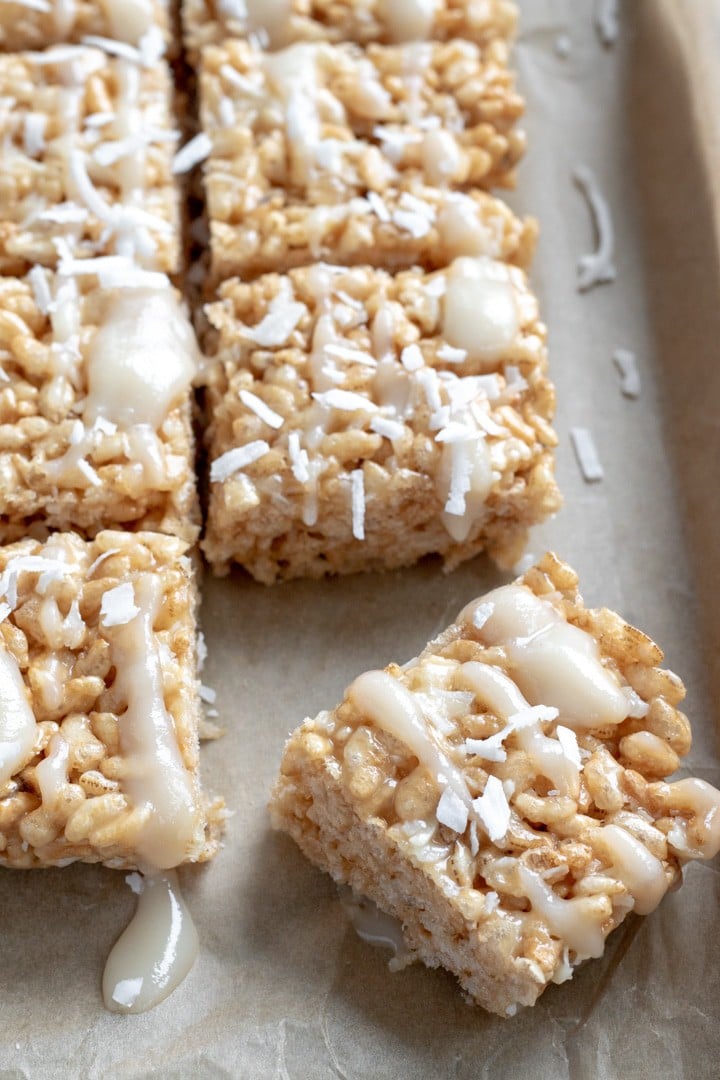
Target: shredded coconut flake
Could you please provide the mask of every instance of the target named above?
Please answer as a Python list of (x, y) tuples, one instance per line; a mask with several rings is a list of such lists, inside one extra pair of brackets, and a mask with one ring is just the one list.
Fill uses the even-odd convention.
[(577, 461), (586, 482), (594, 482), (601, 481), (604, 476), (604, 472), (593, 437), (589, 429), (582, 427), (572, 427), (570, 431), (570, 435)]
[(332, 389), (322, 392), (314, 392), (311, 397), (324, 407), (344, 411), (355, 411), (362, 410), (368, 412), (373, 412), (377, 411), (377, 406), (367, 398), (357, 393), (340, 389)]
[(468, 819), (468, 807), (450, 787), (446, 787), (441, 796), (436, 809), (436, 817), (439, 823), (445, 825), (457, 833), (462, 834), (466, 830)]
[(139, 49), (126, 43), (101, 36), (95, 35), (87, 35), (82, 38), (82, 45), (98, 48), (109, 55), (121, 58), (140, 65), (144, 61)]
[(386, 223), (391, 220), (391, 216), (386, 204), (379, 194), (373, 191), (368, 191), (366, 198), (373, 212), (381, 222)]
[(131, 890), (136, 895), (140, 895), (144, 890), (144, 880), (141, 874), (137, 872), (133, 872), (125, 875), (125, 881)]
[(614, 232), (612, 218), (608, 204), (601, 191), (592, 170), (584, 165), (580, 165), (573, 171), (573, 179), (587, 201), (597, 234), (597, 247), (595, 251), (581, 257), (578, 263), (578, 288), (582, 293), (597, 285), (614, 281), (616, 276), (616, 270), (613, 259), (614, 247)]
[(267, 313), (261, 321), (253, 327), (244, 326), (240, 328), (242, 336), (262, 347), (273, 347), (285, 344), (307, 311), (306, 306), (302, 303), (294, 301), (290, 283), (284, 280), (281, 289), (271, 302)]
[(263, 440), (256, 440), (244, 446), (231, 449), (212, 462), (210, 473), (211, 482), (223, 482), (237, 472), (258, 460), (269, 452), (270, 448), (267, 442)]
[(373, 356), (366, 352), (350, 347), (334, 343), (331, 343), (324, 346), (324, 353), (332, 358), (350, 362), (358, 363), (364, 366), (371, 367), (375, 367), (377, 362)]
[(300, 434), (295, 430), (288, 435), (288, 454), (293, 474), (298, 483), (305, 484), (308, 482), (310, 476), (308, 466), (308, 456), (307, 451), (300, 447)]
[(102, 481), (96, 470), (88, 461), (81, 457), (76, 464), (77, 469), (88, 481), (91, 485), (97, 487), (102, 486)]
[(635, 400), (640, 396), (641, 388), (641, 382), (635, 354), (629, 350), (620, 348), (613, 353), (613, 362), (620, 376), (622, 395)]
[(492, 842), (502, 839), (506, 834), (510, 823), (510, 807), (501, 782), (495, 775), (489, 775), (483, 795), (473, 801), (472, 807)]
[(217, 698), (217, 694), (214, 689), (204, 684), (201, 684), (199, 690), (199, 696), (203, 702), (210, 705), (215, 705)]
[(100, 612), (100, 619), (103, 626), (108, 627), (127, 624), (139, 614), (140, 610), (135, 603), (135, 597), (133, 585), (129, 582), (125, 582), (107, 591), (102, 596)]
[(201, 132), (196, 135), (178, 151), (174, 157), (172, 165), (172, 173), (176, 175), (188, 172), (208, 157), (212, 150), (212, 140), (205, 132)]
[(613, 47), (619, 35), (619, 5), (618, 0), (596, 0), (594, 15), (594, 25), (599, 39), (604, 47)]
[(241, 390), (239, 396), (243, 404), (253, 412), (265, 423), (274, 429), (279, 429), (284, 424), (284, 418), (273, 410), (260, 398), (251, 392), (246, 390)]
[(28, 277), (36, 304), (41, 313), (46, 316), (49, 312), (52, 304), (52, 296), (48, 280), (48, 271), (43, 267), (36, 265), (28, 272)]
[(558, 725), (555, 730), (556, 737), (560, 743), (565, 756), (578, 770), (583, 768), (576, 733), (570, 729), (562, 725)]
[(372, 418), (369, 426), (372, 431), (391, 441), (401, 438), (405, 430), (404, 424), (385, 417), (376, 416)]
[(437, 358), (444, 362), (452, 364), (459, 363), (463, 363), (467, 358), (467, 350), (456, 348), (448, 344), (444, 344), (437, 350)]
[(352, 525), (353, 536), (359, 540), (365, 540), (365, 529), (364, 527), (366, 506), (364, 484), (364, 475), (362, 469), (355, 469), (351, 473)]
[(417, 344), (415, 343), (407, 346), (402, 350), (401, 357), (401, 362), (406, 371), (413, 372), (417, 371), (425, 366), (425, 361), (422, 352)]

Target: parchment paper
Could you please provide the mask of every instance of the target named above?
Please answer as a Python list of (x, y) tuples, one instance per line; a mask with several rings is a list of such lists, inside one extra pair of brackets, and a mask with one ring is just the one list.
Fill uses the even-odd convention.
[[(122, 875), (91, 866), (30, 873), (0, 871), (0, 1078), (115, 1077), (394, 1080), (402, 1078), (632, 1080), (649, 1077), (702, 1080), (720, 1075), (719, 865), (691, 867), (684, 887), (647, 920), (632, 918), (611, 938), (604, 959), (583, 966), (571, 983), (549, 989), (537, 1006), (503, 1022), (465, 1004), (451, 976), (415, 967), (390, 975), (385, 954), (358, 941), (328, 879), (308, 865), (289, 840), (269, 833), (265, 805), (285, 735), (305, 716), (334, 703), (355, 673), (410, 656), (470, 598), (503, 579), (482, 559), (447, 577), (433, 563), (405, 572), (264, 589), (239, 578), (206, 581), (203, 620), (210, 650), (205, 679), (215, 687), (227, 736), (204, 749), (206, 785), (223, 793), (233, 810), (225, 849), (211, 867), (181, 875), (202, 940), (202, 955), (187, 982), (162, 1006), (143, 1017), (118, 1017), (104, 1012), (99, 991), (103, 961), (134, 906)], [(720, 555), (717, 469), (720, 458), (720, 316), (713, 170), (720, 176), (717, 93), (720, 13), (714, 0), (625, 0), (615, 49), (603, 49), (593, 29), (591, 0), (526, 0), (516, 60), (527, 99), (530, 148), (515, 205), (540, 217), (544, 233), (533, 277), (551, 330), (553, 374), (558, 387), (559, 477), (567, 502), (560, 516), (532, 538), (533, 553), (552, 545), (579, 570), (588, 602), (615, 606), (665, 646), (668, 664), (685, 677), (696, 740), (687, 767), (718, 784)], [(617, 282), (581, 296), (576, 292), (575, 261), (594, 244), (587, 208), (571, 182), (572, 167), (590, 164), (611, 206), (617, 235)], [(572, 424), (591, 427), (606, 470), (604, 483), (588, 486), (581, 480), (566, 437)], [(644, 383), (639, 401), (622, 398), (610, 355), (618, 345), (635, 351)], [(554, 51), (557, 34), (570, 33), (571, 54), (564, 60)]]

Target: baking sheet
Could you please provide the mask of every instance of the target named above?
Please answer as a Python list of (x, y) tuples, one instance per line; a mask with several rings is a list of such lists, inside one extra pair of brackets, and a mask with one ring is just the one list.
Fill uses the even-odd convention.
[[(265, 805), (285, 734), (303, 717), (333, 703), (358, 671), (411, 656), (471, 598), (503, 578), (481, 559), (446, 577), (431, 563), (402, 573), (264, 588), (238, 578), (205, 581), (204, 624), (210, 652), (204, 679), (215, 688), (227, 736), (204, 750), (206, 784), (224, 794), (233, 810), (224, 851), (206, 870), (181, 873), (203, 951), (192, 974), (166, 1003), (143, 1017), (118, 1017), (104, 1011), (99, 993), (103, 962), (135, 903), (122, 875), (91, 866), (33, 873), (0, 871), (0, 1078), (115, 1077), (392, 1080), (410, 1078), (597, 1080), (718, 1077), (720, 1054), (719, 865), (690, 867), (684, 888), (645, 921), (632, 917), (610, 940), (604, 959), (583, 966), (572, 982), (548, 990), (537, 1006), (505, 1022), (466, 1005), (450, 975), (414, 967), (392, 976), (385, 954), (358, 941), (328, 879), (308, 865), (289, 839), (269, 833)], [(539, 216), (544, 232), (533, 277), (551, 330), (552, 370), (558, 387), (559, 479), (568, 502), (559, 517), (533, 536), (531, 552), (552, 546), (579, 570), (587, 602), (613, 606), (657, 638), (687, 683), (696, 741), (687, 768), (718, 784), (720, 673), (720, 563), (718, 486), (720, 375), (720, 315), (715, 176), (720, 175), (717, 43), (720, 39), (720, 12), (714, 0), (625, 0), (616, 47), (603, 49), (593, 29), (591, 0), (526, 0), (516, 60), (528, 102), (529, 151), (514, 205)], [(588, 210), (570, 178), (579, 162), (592, 166), (612, 209), (617, 237), (617, 282), (580, 297), (575, 288), (576, 259), (594, 245)], [(602, 484), (584, 485), (568, 444), (568, 428), (588, 425), (595, 437), (606, 473)], [(610, 355), (617, 346), (635, 351), (644, 384), (639, 401), (623, 399)], [(554, 47), (559, 33), (570, 33), (571, 53), (563, 60)]]

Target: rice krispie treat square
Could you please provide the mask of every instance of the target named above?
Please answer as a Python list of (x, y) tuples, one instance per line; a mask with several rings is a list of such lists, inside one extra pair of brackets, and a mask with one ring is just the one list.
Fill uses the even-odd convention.
[(160, 60), (146, 66), (130, 59), (113, 57), (98, 49), (66, 45), (35, 53), (30, 52), (0, 56), (0, 273), (21, 274), (34, 264), (55, 265), (63, 244), (77, 257), (114, 253), (134, 258), (140, 265), (173, 274), (180, 266), (179, 208), (178, 195), (171, 171), (177, 134), (172, 119), (172, 86), (168, 66)]
[(81, 43), (86, 36), (107, 38), (136, 47), (141, 46), (155, 54), (172, 40), (169, 0), (3, 0), (0, 4), (0, 50), (11, 52), (42, 49), (57, 43)]
[(320, 40), (335, 43), (345, 42), (394, 44), (424, 40), (448, 40), (462, 38), (484, 45), (498, 38), (509, 39), (513, 36), (518, 18), (515, 4), (506, 0), (428, 0), (183, 0), (182, 9), (186, 45), (191, 54), (197, 54), (204, 46), (223, 43), (229, 38), (253, 37), (263, 46), (275, 49), (300, 41)]
[[(271, 55), (246, 42), (234, 41), (204, 51), (201, 81), (201, 122), (209, 141), (205, 177), (215, 276), (289, 268), (280, 261), (288, 252), (292, 265), (323, 258), (356, 263), (388, 259), (392, 265), (409, 265), (420, 255), (426, 262), (432, 254), (431, 233), (444, 200), (442, 193), (511, 184), (525, 138), (514, 126), (524, 107), (506, 65), (505, 43), (497, 42), (483, 52), (471, 42), (457, 41), (403, 47), (301, 44)], [(481, 223), (489, 204), (476, 200), (467, 212)]]
[(216, 365), (209, 375), (207, 444), (210, 463), (209, 515), (203, 550), (216, 571), (222, 572), (235, 560), (260, 581), (410, 565), (427, 554), (439, 553), (451, 567), (485, 549), (501, 561), (513, 563), (523, 549), (528, 528), (558, 508), (559, 498), (552, 473), (554, 391), (546, 376), (545, 332), (522, 270), (488, 259), (464, 257), (428, 276), (417, 268), (394, 276), (368, 267), (348, 269), (321, 264), (244, 283), (234, 280), (222, 284), (218, 301), (205, 309), (215, 332)]
[(65, 865), (71, 861), (102, 862), (115, 868), (165, 869), (210, 858), (217, 849), (223, 804), (206, 798), (200, 786), (198, 729), (201, 715), (197, 669), (195, 614), (198, 596), (186, 543), (156, 534), (106, 531), (87, 543), (73, 533), (55, 534), (44, 544), (28, 539), (0, 550), (0, 865), (19, 868)]
[(699, 778), (667, 782), (691, 744), (690, 726), (678, 706), (685, 693), (680, 679), (659, 666), (664, 654), (648, 637), (609, 610), (584, 608), (575, 573), (551, 554), (521, 578), (469, 605), (449, 628), (408, 664), (365, 673), (353, 681), (339, 707), (306, 722), (289, 738), (271, 803), (273, 824), (289, 833), (313, 862), (399, 920), (408, 949), (430, 966), (452, 970), (471, 1000), (502, 1016), (512, 1016), (520, 1005), (532, 1005), (548, 984), (566, 981), (583, 960), (602, 955), (607, 936), (631, 912), (647, 915), (680, 880), (686, 860), (713, 858), (720, 846), (720, 793)]
[(65, 260), (57, 273), (36, 266), (25, 279), (0, 278), (0, 542), (17, 539), (41, 527), (77, 531), (90, 536), (109, 527), (156, 530), (194, 541), (199, 533), (199, 510), (195, 484), (194, 443), (191, 421), (191, 383), (200, 363), (193, 330), (176, 293), (164, 276), (137, 270), (119, 256), (77, 261)]

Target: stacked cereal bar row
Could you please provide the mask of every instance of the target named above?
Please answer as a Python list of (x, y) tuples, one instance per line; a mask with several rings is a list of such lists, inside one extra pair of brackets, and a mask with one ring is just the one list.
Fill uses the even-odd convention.
[(6, 51), (0, 58), (0, 543), (0, 649), (0, 863), (14, 867), (59, 865), (79, 859), (152, 871), (210, 858), (217, 849), (223, 811), (201, 792), (198, 770), (199, 699), (195, 572), (189, 550), (200, 530), (191, 417), (192, 384), (201, 364), (195, 335), (172, 277), (181, 274), (183, 257), (171, 73), (162, 55), (170, 45), (170, 5), (160, 0), (91, 3), (84, 0), (37, 0), (0, 4), (0, 46)]
[[(172, 165), (178, 137), (173, 119), (171, 72), (162, 57), (169, 28), (167, 5), (135, 0), (128, 3), (1, 5), (4, 44), (42, 45), (61, 40), (43, 51), (0, 54), (0, 274), (0, 390), (0, 541), (22, 537), (30, 529), (75, 529), (88, 537), (107, 527), (155, 529), (195, 540), (199, 532), (191, 414), (191, 384), (200, 363), (188, 318), (168, 277), (182, 270), (180, 199)], [(6, 8), (22, 8), (25, 14), (12, 21)]]
[[(441, 553), (449, 567), (483, 549), (509, 563), (520, 554), (530, 527), (556, 509), (559, 501), (551, 470), (553, 391), (547, 380), (544, 331), (524, 277), (535, 245), (535, 223), (520, 220), (486, 189), (511, 183), (525, 140), (515, 126), (523, 107), (507, 65), (513, 11), (505, 4), (476, 5), (450, 2), (431, 5), (239, 5), (239, 20), (209, 20), (200, 66), (200, 110), (208, 157), (204, 167), (211, 250), (208, 348), (215, 360), (207, 395), (210, 498), (204, 553), (218, 572), (236, 561), (261, 581), (406, 565), (429, 553)], [(191, 47), (199, 42), (199, 4), (185, 8)]]
[(646, 636), (610, 611), (585, 609), (572, 570), (550, 554), (522, 578), (468, 605), (449, 628), (408, 664), (360, 674), (338, 707), (306, 721), (289, 739), (270, 806), (275, 826), (288, 832), (312, 861), (398, 919), (411, 957), (452, 970), (472, 1000), (505, 1017), (534, 1002), (549, 984), (565, 982), (584, 959), (602, 956), (607, 936), (632, 912), (648, 915), (681, 880), (681, 866), (690, 859), (710, 859), (720, 850), (720, 792), (696, 777), (667, 782), (690, 747), (690, 726), (678, 707), (684, 696), (683, 684), (660, 666), (663, 652)]
[[(439, 265), (448, 243), (446, 219), (454, 214), (448, 193), (511, 183), (525, 140), (514, 127), (523, 103), (514, 90), (504, 43), (497, 42), (482, 49), (470, 42), (456, 41), (405, 46), (297, 44), (279, 53), (268, 53), (248, 42), (234, 41), (204, 51), (200, 82), (202, 126), (212, 145), (205, 175), (214, 279), (281, 269), (318, 260), (386, 266)], [(502, 214), (490, 200), (474, 198), (463, 208), (469, 233), (486, 230), (488, 221)]]

